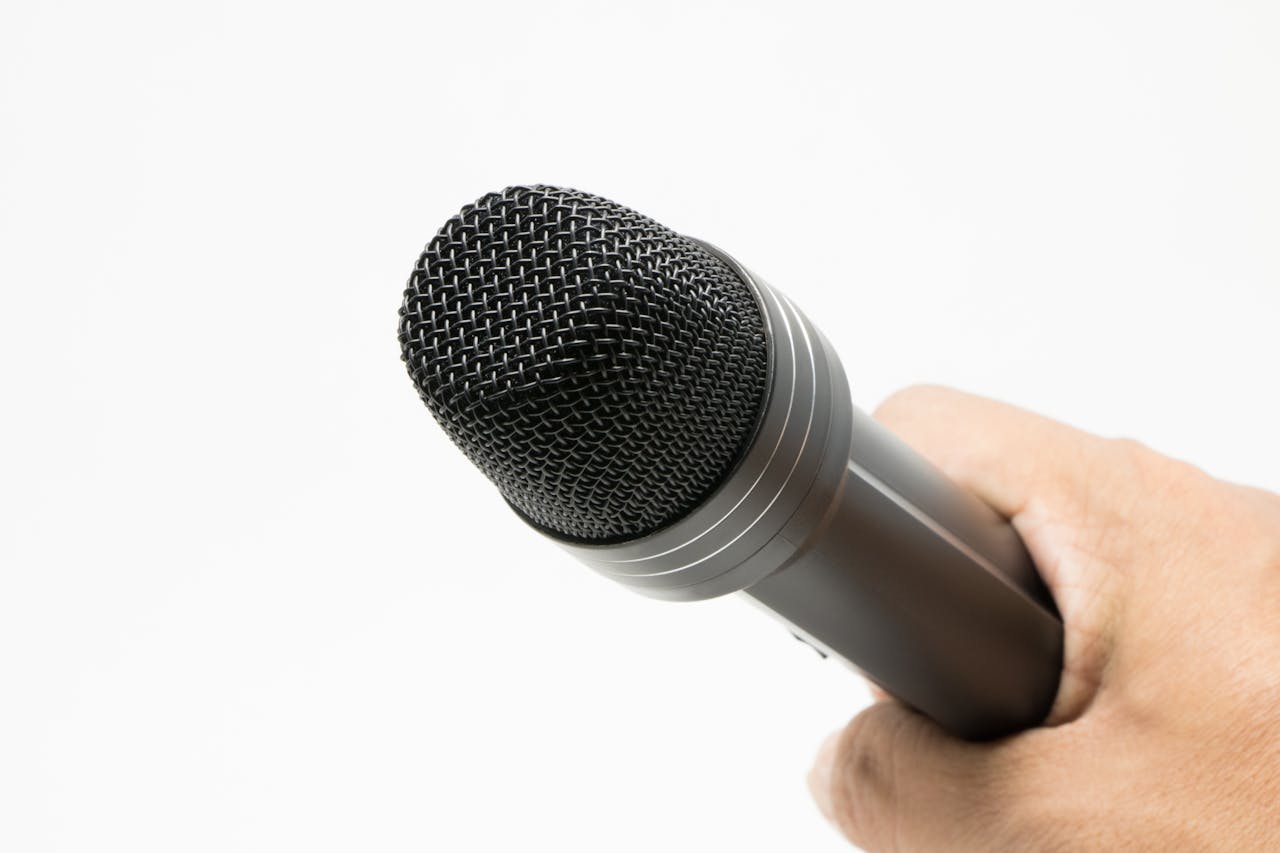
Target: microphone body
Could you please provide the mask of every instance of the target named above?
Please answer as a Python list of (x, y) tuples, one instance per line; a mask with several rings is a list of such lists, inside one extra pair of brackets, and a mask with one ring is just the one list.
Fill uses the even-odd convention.
[(448, 436), (497, 487), (519, 516), (593, 569), (647, 596), (687, 601), (738, 592), (779, 616), (799, 639), (847, 663), (957, 736), (978, 739), (1003, 735), (1041, 723), (1054, 701), (1062, 665), (1063, 627), (1052, 599), (1013, 527), (853, 406), (841, 362), (817, 328), (778, 292), (715, 247), (693, 240), (612, 201), (571, 189), (534, 184), (487, 194), (449, 220), (424, 249), (406, 287), (398, 328), (403, 358), (418, 392)]
[(1055, 697), (1062, 667), (1063, 627), (1053, 600), (1013, 527), (983, 502), (954, 483), (880, 425), (853, 407), (840, 361), (818, 329), (785, 298), (716, 247), (698, 243), (740, 275), (759, 301), (769, 344), (769, 389), (756, 432), (739, 462), (712, 495), (678, 521), (639, 539), (600, 544), (550, 537), (591, 568), (649, 597), (691, 601), (739, 591), (783, 619), (795, 636), (825, 655), (846, 661), (890, 693), (960, 737), (986, 740), (1042, 723)]

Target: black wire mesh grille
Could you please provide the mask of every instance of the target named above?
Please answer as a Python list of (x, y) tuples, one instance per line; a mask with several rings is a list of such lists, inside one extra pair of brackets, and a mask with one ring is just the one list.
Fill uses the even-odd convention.
[(767, 388), (767, 349), (760, 310), (750, 290), (727, 265), (687, 238), (606, 199), (568, 189), (529, 185), (486, 195), (446, 223), (424, 250), (409, 280), (400, 317), (399, 337), (405, 362), (421, 396), (448, 435), (525, 517), (554, 533), (578, 540), (619, 540), (648, 534), (686, 515), (725, 479), (753, 434)]

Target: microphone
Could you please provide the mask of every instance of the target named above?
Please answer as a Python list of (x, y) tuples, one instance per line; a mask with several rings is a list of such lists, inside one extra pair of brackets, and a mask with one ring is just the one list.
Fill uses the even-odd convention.
[(681, 235), (615, 202), (574, 190), (535, 184), (488, 194), (450, 219), (425, 248), (408, 281), (398, 325), (403, 359), (419, 394), (450, 439), (494, 483), (517, 515), (592, 569), (651, 598), (690, 601), (736, 592), (762, 605), (820, 653), (849, 663), (891, 694), (962, 738), (985, 740), (1042, 723), (1054, 699), (1062, 667), (1063, 629), (1055, 604), (1012, 525), (852, 405), (843, 367), (824, 336), (787, 298), (712, 245)]

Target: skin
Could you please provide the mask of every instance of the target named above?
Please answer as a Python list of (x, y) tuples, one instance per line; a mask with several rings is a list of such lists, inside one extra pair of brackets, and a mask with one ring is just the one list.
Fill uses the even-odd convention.
[(940, 468), (1012, 520), (1053, 592), (1065, 621), (1066, 654), (1061, 688), (1046, 726), (996, 741), (976, 744), (953, 739), (920, 715), (885, 696), (824, 743), (808, 782), (820, 808), (850, 841), (868, 851), (1109, 850), (1280, 850), (1280, 496), (1216, 480), (1190, 465), (1162, 456), (1133, 441), (1100, 438), (1007, 405), (942, 388), (922, 386), (894, 394), (875, 416)]

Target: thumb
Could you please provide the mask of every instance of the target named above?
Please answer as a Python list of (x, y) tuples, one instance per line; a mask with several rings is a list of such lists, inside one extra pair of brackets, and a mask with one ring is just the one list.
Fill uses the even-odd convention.
[(1002, 798), (998, 789), (1014, 769), (1001, 767), (1007, 760), (1003, 743), (970, 743), (951, 737), (926, 718), (896, 702), (888, 700), (871, 706), (825, 743), (809, 776), (809, 787), (821, 810), (854, 844), (869, 851), (991, 849)]

